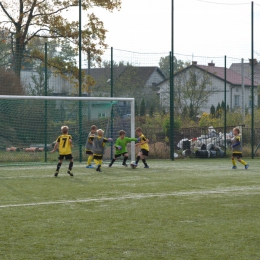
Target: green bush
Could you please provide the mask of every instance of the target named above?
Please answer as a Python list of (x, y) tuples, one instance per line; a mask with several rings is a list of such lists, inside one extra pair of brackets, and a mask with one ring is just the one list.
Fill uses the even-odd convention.
[[(163, 129), (167, 137), (168, 136), (169, 138), (170, 134), (170, 116), (166, 116), (163, 122)], [(175, 131), (176, 129), (180, 129), (181, 127), (181, 122), (180, 118), (178, 118), (174, 120), (174, 127)]]

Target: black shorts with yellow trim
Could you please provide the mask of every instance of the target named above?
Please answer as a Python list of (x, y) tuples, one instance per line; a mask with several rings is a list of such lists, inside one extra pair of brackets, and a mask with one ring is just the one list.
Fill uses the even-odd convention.
[(242, 158), (242, 152), (233, 152), (232, 155), (234, 157), (239, 158), (237, 159)]
[(90, 150), (86, 150), (86, 154), (89, 155), (93, 155), (93, 152)]
[(146, 149), (142, 149), (139, 151), (143, 154), (141, 155), (148, 156), (149, 155), (149, 151), (146, 150)]
[(101, 160), (103, 156), (103, 155), (98, 154), (94, 154), (93, 157), (93, 159)]

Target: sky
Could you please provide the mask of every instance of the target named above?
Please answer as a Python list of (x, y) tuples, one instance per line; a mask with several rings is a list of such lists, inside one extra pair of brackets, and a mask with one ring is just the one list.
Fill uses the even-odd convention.
[[(179, 59), (186, 61), (190, 61), (195, 60), (201, 63), (213, 62), (223, 64), (223, 58), (226, 54), (228, 62), (240, 62), (242, 58), (247, 62), (251, 55), (251, 11), (252, 1), (244, 0), (155, 0), (122, 0), (122, 6), (120, 11), (114, 11), (112, 14), (105, 10), (98, 9), (94, 11), (104, 23), (105, 28), (108, 30), (106, 43), (117, 52), (118, 49), (123, 56), (122, 50), (127, 60), (126, 52), (129, 52), (133, 60), (135, 55), (147, 53), (154, 54), (155, 58), (139, 57), (139, 63), (154, 62), (162, 56), (166, 56), (171, 50), (172, 38), (174, 43), (174, 55)], [(260, 35), (260, 0), (254, 1), (254, 38), (255, 58), (260, 59), (260, 37), (258, 40), (256, 35)], [(171, 7), (173, 1), (174, 3), (174, 11), (173, 15), (174, 27), (173, 39), (171, 33), (172, 16)], [(110, 49), (106, 54), (109, 58)]]

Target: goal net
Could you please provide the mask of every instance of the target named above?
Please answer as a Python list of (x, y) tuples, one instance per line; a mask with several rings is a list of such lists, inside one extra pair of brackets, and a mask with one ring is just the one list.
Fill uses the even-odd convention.
[[(104, 129), (104, 136), (113, 138), (114, 142), (106, 144), (103, 160), (110, 160), (114, 153), (114, 143), (118, 137), (118, 133), (121, 129), (126, 131), (126, 136), (135, 137), (134, 98), (106, 98), (84, 97), (67, 97), (45, 96), (8, 96), (0, 95), (0, 122), (1, 126), (0, 137), (0, 161), (1, 165), (9, 165), (31, 163), (47, 163), (57, 161), (58, 153), (50, 153), (57, 138), (61, 133), (61, 126), (66, 125), (69, 127), (69, 133), (72, 137), (74, 146), (72, 152), (75, 161), (85, 162), (87, 158), (85, 151), (85, 144), (92, 125), (96, 125), (98, 129)], [(128, 149), (131, 156), (131, 160), (134, 160), (135, 150), (133, 141)]]

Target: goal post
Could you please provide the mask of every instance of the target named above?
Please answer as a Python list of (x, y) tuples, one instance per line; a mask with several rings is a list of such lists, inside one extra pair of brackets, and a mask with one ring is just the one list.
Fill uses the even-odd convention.
[[(57, 161), (57, 154), (51, 154), (50, 152), (56, 139), (61, 133), (60, 129), (62, 125), (69, 125), (69, 134), (72, 135), (74, 147), (72, 153), (75, 161), (86, 161), (85, 148), (85, 144), (91, 125), (95, 124), (99, 128), (105, 131), (104, 137), (113, 137), (114, 142), (106, 145), (104, 156), (104, 160), (110, 160), (114, 152), (114, 143), (118, 136), (118, 131), (124, 129), (128, 137), (135, 137), (135, 105), (134, 98), (94, 97), (44, 96), (22, 96), (0, 95), (0, 122), (1, 126), (0, 137), (0, 165), (7, 165), (21, 164), (27, 162), (43, 163)], [(132, 161), (135, 157), (135, 145), (132, 141), (129, 151)]]

